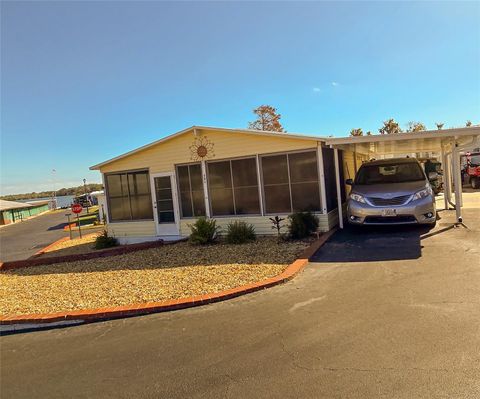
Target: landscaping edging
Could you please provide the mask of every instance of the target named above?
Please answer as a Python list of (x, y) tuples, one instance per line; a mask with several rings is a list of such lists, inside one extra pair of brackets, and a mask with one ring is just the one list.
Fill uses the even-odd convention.
[(55, 245), (69, 239), (67, 236), (53, 243), (39, 251), (30, 258), (24, 260), (10, 261), (0, 263), (0, 271), (16, 269), (26, 267), (45, 265), (74, 261), (84, 260), (119, 255), (140, 250), (152, 248), (173, 243), (179, 241), (167, 241), (159, 240), (125, 245), (121, 245), (116, 247), (99, 250), (93, 252), (81, 254), (75, 254), (44, 258), (37, 258), (42, 254)]
[[(50, 244), (36, 252), (36, 253), (26, 260), (36, 258), (48, 252), (52, 248), (53, 248), (59, 244), (70, 240), (70, 237), (64, 237)], [(92, 233), (88, 234), (82, 236), (82, 238), (89, 238), (91, 237), (99, 234), (97, 231), (96, 233)], [(0, 271), (2, 265), (0, 263)]]
[(219, 292), (186, 298), (176, 299), (159, 302), (153, 302), (123, 306), (72, 311), (44, 314), (19, 315), (7, 316), (0, 316), (0, 325), (30, 324), (41, 324), (56, 323), (62, 321), (72, 321), (72, 323), (85, 323), (110, 319), (129, 317), (188, 308), (221, 301), (229, 299), (278, 285), (286, 282), (290, 280), (302, 270), (307, 264), (310, 258), (333, 234), (337, 230), (333, 230), (324, 234), (307, 248), (304, 251), (297, 260), (292, 263), (280, 274), (274, 277), (268, 279)]
[[(49, 249), (50, 249), (63, 242), (70, 240), (70, 238), (68, 237), (64, 237), (50, 244), (36, 252), (36, 253), (26, 260), (31, 259), (38, 257), (43, 254), (49, 251)], [(3, 262), (1, 265), (0, 263), (0, 269), (2, 268)], [(8, 263), (9, 262), (4, 262), (4, 263)]]

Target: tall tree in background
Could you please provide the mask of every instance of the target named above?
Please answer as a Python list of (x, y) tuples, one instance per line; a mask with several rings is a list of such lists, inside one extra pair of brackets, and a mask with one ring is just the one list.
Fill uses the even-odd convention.
[(425, 125), (423, 124), (424, 123), (411, 121), (407, 123), (407, 132), (416, 132), (423, 131), (427, 130)]
[(363, 130), (360, 128), (355, 128), (350, 131), (350, 136), (363, 136)]
[(282, 132), (286, 132), (280, 122), (281, 116), (274, 107), (267, 105), (262, 105), (252, 111), (257, 115), (257, 119), (253, 122), (249, 122), (249, 129), (268, 131)]
[(442, 130), (442, 129), (444, 125), (444, 123), (435, 122), (437, 123), (435, 123), (436, 125), (438, 130)]
[(472, 126), (472, 122), (469, 120), (467, 120), (466, 123), (465, 127), (466, 126), (467, 127), (471, 127)]
[(388, 121), (384, 121), (382, 126), (379, 130), (380, 134), (392, 134), (401, 133), (402, 131), (398, 123), (393, 119), (389, 119)]

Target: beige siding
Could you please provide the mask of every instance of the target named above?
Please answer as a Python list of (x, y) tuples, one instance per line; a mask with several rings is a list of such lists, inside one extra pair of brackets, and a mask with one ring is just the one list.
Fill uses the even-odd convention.
[[(350, 151), (344, 151), (343, 154), (343, 160), (344, 176), (345, 180), (348, 179), (354, 179), (355, 175), (355, 168), (354, 153)], [(350, 186), (345, 184), (346, 190), (346, 191), (347, 196), (350, 192), (351, 187)], [(358, 168), (358, 163), (357, 166)]]
[[(274, 137), (242, 133), (224, 132), (209, 130), (196, 131), (202, 136), (206, 136), (213, 145), (214, 156), (206, 160), (225, 159), (260, 154), (264, 154), (317, 148), (319, 142), (315, 140), (308, 140), (279, 135)], [(188, 132), (172, 139), (101, 167), (102, 173), (141, 169), (149, 169), (150, 173), (175, 172), (175, 165), (193, 162), (191, 158), (191, 152), (190, 147), (195, 139), (193, 132)], [(156, 232), (155, 222), (151, 221), (112, 223), (108, 225), (109, 233), (118, 237), (140, 237), (154, 236)], [(253, 216), (251, 217), (238, 217), (216, 218), (218, 224), (224, 229), (229, 222), (236, 220), (242, 220), (254, 225), (258, 235), (266, 235), (277, 234), (273, 228), (268, 216)], [(318, 214), (321, 231), (327, 231), (332, 227), (331, 216)], [(190, 233), (189, 224), (193, 223), (195, 219), (180, 219), (180, 235), (187, 237)]]
[(319, 222), (319, 228), (318, 230), (322, 232), (326, 232), (330, 230), (331, 228), (329, 222), (328, 215), (320, 214), (318, 214)]
[[(343, 155), (344, 179), (354, 179), (356, 173), (362, 164), (364, 162), (368, 160), (368, 157), (362, 154), (351, 152), (353, 151), (343, 151)], [(347, 196), (350, 192), (351, 186), (346, 185), (346, 190)], [(355, 166), (355, 156), (356, 158), (356, 169)]]
[[(276, 230), (272, 228), (272, 224), (269, 218), (270, 216), (254, 216), (250, 217), (230, 217), (214, 218), (217, 222), (217, 224), (224, 232), (228, 224), (237, 220), (252, 224), (255, 227), (256, 235), (273, 235), (277, 234)], [(181, 219), (180, 224), (180, 236), (188, 236), (191, 231), (189, 226), (195, 222), (195, 219)], [(331, 229), (328, 215), (317, 214), (319, 221), (319, 230), (323, 232)], [(287, 215), (278, 215), (286, 220), (282, 222), (285, 227), (281, 231), (286, 234), (287, 230)]]
[[(327, 225), (328, 227), (323, 231), (328, 231), (338, 225), (338, 219), (339, 221), (338, 214), (338, 209), (334, 209), (328, 213), (326, 226)], [(344, 211), (344, 216), (346, 213), (346, 206), (343, 207)]]
[[(224, 132), (202, 131), (202, 135), (206, 137), (213, 145), (214, 157), (208, 159), (220, 159), (267, 153), (313, 148), (317, 148), (317, 142), (313, 140), (307, 140), (285, 137), (276, 137)], [(149, 169), (150, 173), (154, 173), (174, 171), (174, 165), (192, 162), (190, 147), (194, 141), (194, 133), (186, 133), (177, 137), (127, 157), (111, 163), (102, 167), (100, 172), (105, 173), (117, 171), (140, 169)]]
[(107, 229), (109, 234), (118, 238), (124, 237), (139, 236), (152, 236), (156, 235), (156, 229), (154, 221), (133, 221), (129, 222), (116, 222), (108, 224)]

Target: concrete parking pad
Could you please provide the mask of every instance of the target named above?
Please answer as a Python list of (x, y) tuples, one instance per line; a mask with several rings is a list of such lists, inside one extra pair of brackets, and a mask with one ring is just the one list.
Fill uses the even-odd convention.
[(395, 260), (339, 261), (334, 259), (310, 264), (301, 275), (287, 284), (230, 301), (200, 308), (61, 329), (1, 337), (2, 363), (1, 372), (2, 398), (111, 398), (229, 398), (480, 398), (480, 257), (478, 241), (480, 230), (480, 210), (472, 208), (463, 212), (468, 228), (451, 228), (449, 222), (454, 212), (443, 212), (438, 228), (419, 237), (418, 256), (406, 256)]

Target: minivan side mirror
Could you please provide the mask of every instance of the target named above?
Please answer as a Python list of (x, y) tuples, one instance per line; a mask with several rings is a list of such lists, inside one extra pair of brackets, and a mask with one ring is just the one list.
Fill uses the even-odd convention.
[(352, 186), (353, 184), (353, 180), (351, 179), (347, 179), (345, 182), (345, 184)]

